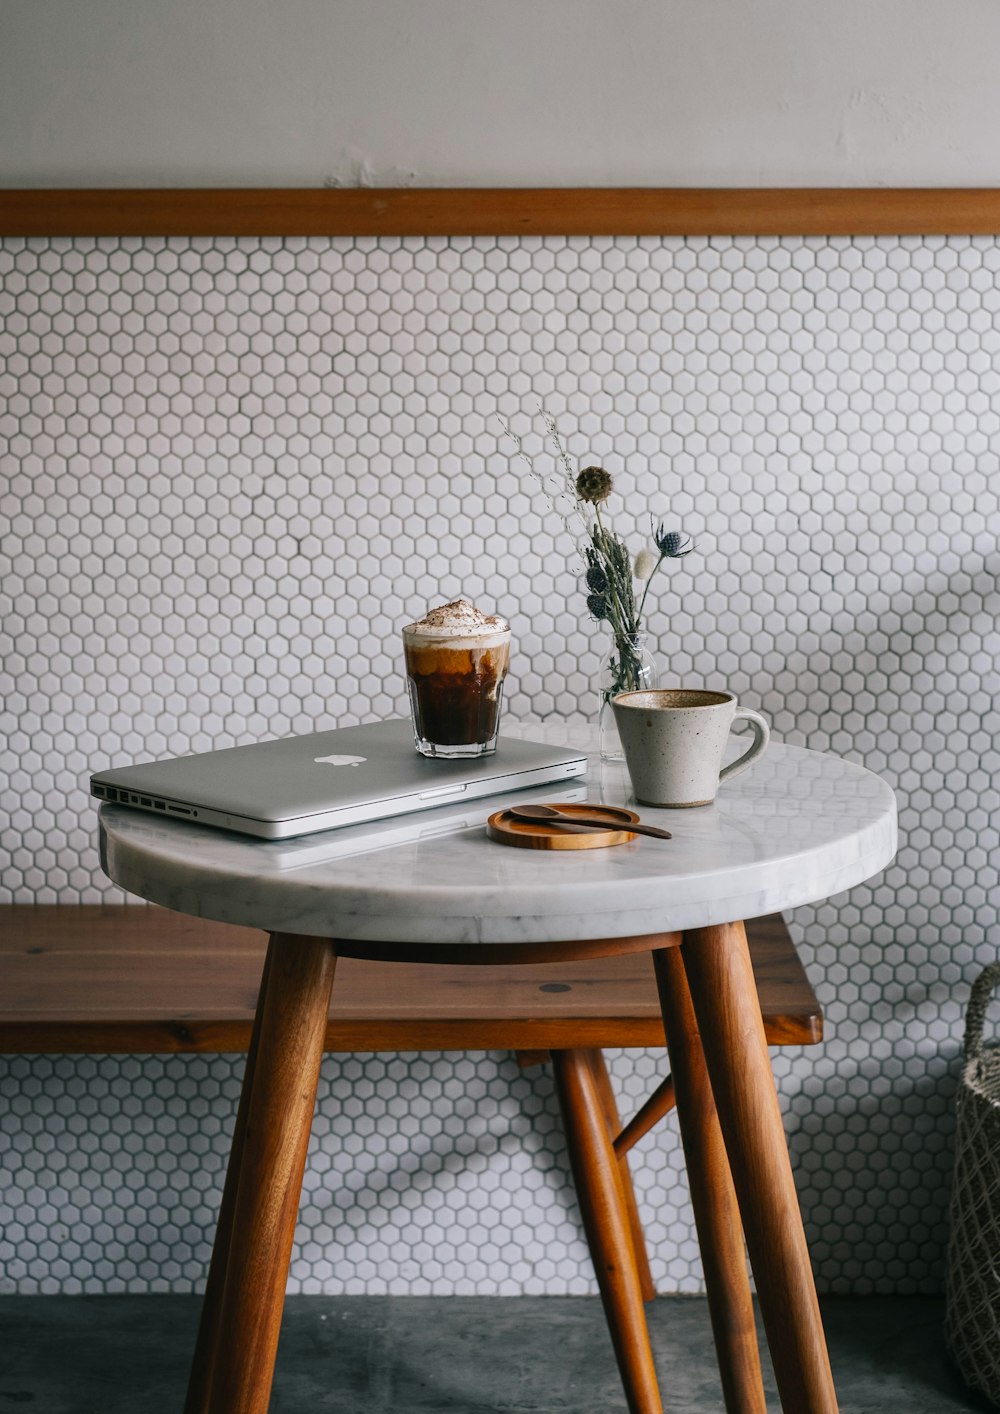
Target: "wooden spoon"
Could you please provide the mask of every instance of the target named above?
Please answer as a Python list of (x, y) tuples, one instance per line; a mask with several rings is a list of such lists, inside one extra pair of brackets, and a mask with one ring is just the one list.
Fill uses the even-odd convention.
[(624, 831), (664, 839), (672, 838), (671, 834), (664, 830), (644, 824), (627, 821), (616, 821), (605, 818), (583, 816), (576, 813), (570, 815), (543, 804), (527, 804), (522, 806), (508, 808), (507, 813), (516, 819), (572, 826), (582, 826)]

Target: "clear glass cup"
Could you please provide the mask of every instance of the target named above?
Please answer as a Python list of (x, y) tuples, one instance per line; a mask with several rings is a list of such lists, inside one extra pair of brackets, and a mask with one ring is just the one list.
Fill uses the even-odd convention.
[(416, 749), (423, 756), (453, 758), (482, 756), (496, 751), (504, 682), (509, 666), (510, 628), (476, 632), (429, 633), (412, 624), (403, 630), (405, 667)]
[(624, 753), (612, 705), (612, 699), (621, 692), (652, 689), (658, 686), (658, 666), (648, 646), (647, 635), (643, 630), (615, 642), (610, 656), (603, 664), (599, 684), (598, 714), (600, 755), (603, 761), (625, 761)]

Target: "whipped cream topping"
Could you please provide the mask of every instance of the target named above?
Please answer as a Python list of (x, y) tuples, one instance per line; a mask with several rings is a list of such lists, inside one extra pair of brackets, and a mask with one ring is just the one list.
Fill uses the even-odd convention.
[(477, 637), (509, 632), (509, 624), (499, 616), (485, 614), (466, 599), (460, 599), (432, 608), (422, 619), (404, 627), (403, 633), (430, 638)]

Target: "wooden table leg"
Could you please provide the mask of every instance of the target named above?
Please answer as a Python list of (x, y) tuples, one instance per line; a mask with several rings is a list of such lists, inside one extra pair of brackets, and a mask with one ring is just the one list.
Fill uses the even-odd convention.
[(552, 1051), (554, 1074), (562, 1113), (576, 1191), (630, 1414), (663, 1414), (659, 1394), (622, 1183), (593, 1066), (585, 1050)]
[(740, 1212), (708, 1075), (680, 948), (669, 948), (653, 954), (674, 1085), (678, 1120), (681, 1132), (727, 1414), (767, 1414)]
[(207, 1414), (211, 1391), (214, 1357), (218, 1342), (218, 1329), (230, 1249), (232, 1226), (237, 1196), (249, 1106), (258, 1049), (261, 1022), (272, 954), (276, 945), (272, 938), (268, 948), (263, 968), (256, 1010), (246, 1062), (207, 1282), (202, 1304), (198, 1334), (190, 1372), (184, 1414)]
[[(631, 1234), (642, 1299), (647, 1302), (655, 1298), (656, 1293), (651, 1272), (647, 1247), (634, 1190), (627, 1151), (619, 1153), (616, 1149), (616, 1154)], [(602, 1050), (594, 1047), (586, 1052), (594, 1073), (595, 1081), (613, 1144), (622, 1127), (616, 1101)]]
[(274, 934), (271, 940), (268, 980), (261, 1008), (257, 1049), (243, 1137), (243, 1150), (231, 1227), (225, 1283), (218, 1322), (208, 1414), (267, 1414), (288, 1270), (323, 1051), (336, 958), (335, 944), (323, 938)]
[(725, 1140), (782, 1405), (791, 1414), (836, 1414), (838, 1405), (759, 1007), (744, 927), (741, 922), (686, 932), (681, 950), (723, 1136)]

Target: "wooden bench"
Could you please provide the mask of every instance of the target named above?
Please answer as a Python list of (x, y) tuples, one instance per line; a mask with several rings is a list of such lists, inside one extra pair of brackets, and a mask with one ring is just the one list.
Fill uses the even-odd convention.
[[(263, 932), (198, 919), (153, 906), (4, 905), (0, 907), (0, 1053), (91, 1053), (242, 1052), (248, 1047), (267, 938)], [(666, 1044), (649, 952), (574, 962), (464, 967), (445, 964), (375, 962), (347, 957), (339, 960), (325, 1048), (330, 1052), (513, 1049), (523, 1066), (544, 1061), (552, 1050), (580, 1052), (595, 1067), (620, 1158), (673, 1106), (668, 1076), (623, 1130), (616, 1112), (602, 1053), (608, 1047), (661, 1047)], [(775, 914), (746, 924), (766, 1034), (771, 1045), (806, 1045), (822, 1039), (822, 1015), (781, 914)]]
[[(0, 905), (0, 1053), (237, 1052), (247, 1050), (267, 939), (263, 932), (201, 920), (152, 906)], [(345, 957), (339, 959), (326, 1044), (328, 1051), (503, 1049), (534, 1053), (566, 1048), (659, 1047), (665, 1043), (649, 953), (574, 962), (466, 967), (432, 963), (383, 963)], [(810, 1044), (822, 1039), (822, 1014), (780, 914), (746, 924), (767, 1038), (774, 1045)]]
[[(150, 906), (43, 906), (0, 905), (0, 1053), (178, 1053), (247, 1051), (267, 941), (265, 933), (209, 922)], [(562, 963), (462, 966), (446, 963), (375, 962), (347, 957), (339, 958), (326, 1039), (328, 1052), (512, 1049), (523, 1066), (553, 1059), (562, 1077), (575, 1072), (598, 1094), (612, 1147), (628, 1212), (634, 1260), (645, 1300), (655, 1294), (627, 1161), (627, 1151), (673, 1107), (673, 1087), (668, 1075), (625, 1126), (621, 1124), (603, 1056), (606, 1047), (664, 1047), (665, 1039), (650, 952)], [(822, 1039), (822, 1013), (780, 914), (746, 924), (766, 1036), (772, 1046), (811, 1044)], [(563, 1105), (565, 1133), (576, 1171), (608, 1162), (587, 1134), (586, 1117)], [(629, 1335), (611, 1329), (615, 1344)]]

